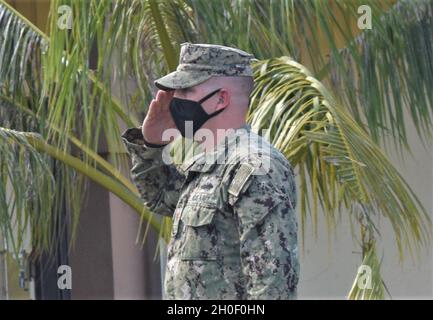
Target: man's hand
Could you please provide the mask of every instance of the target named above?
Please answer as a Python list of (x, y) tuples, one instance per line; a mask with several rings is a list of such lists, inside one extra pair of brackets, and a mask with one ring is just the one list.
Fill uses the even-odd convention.
[(174, 121), (171, 115), (169, 110), (169, 106), (170, 102), (173, 97), (174, 91), (165, 91), (159, 90), (157, 93), (156, 98), (151, 101), (147, 115), (143, 122), (142, 129), (144, 139), (148, 142), (154, 144), (165, 144), (170, 141), (162, 141), (163, 132), (167, 129), (176, 128)]

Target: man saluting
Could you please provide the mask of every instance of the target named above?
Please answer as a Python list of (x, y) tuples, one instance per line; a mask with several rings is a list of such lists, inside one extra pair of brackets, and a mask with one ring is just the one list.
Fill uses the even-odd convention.
[[(297, 191), (292, 167), (285, 157), (264, 139), (251, 131), (245, 121), (253, 82), (251, 65), (252, 55), (238, 49), (216, 45), (183, 43), (181, 49), (179, 65), (175, 71), (155, 81), (155, 85), (160, 89), (151, 104), (141, 127), (128, 129), (121, 136), (132, 159), (131, 176), (146, 206), (156, 213), (173, 217), (171, 240), (168, 246), (167, 265), (164, 290), (166, 299), (295, 299), (299, 273), (297, 234), (298, 228), (295, 213)], [(169, 140), (167, 133), (177, 129), (184, 137), (200, 141), (200, 151), (179, 166), (164, 161), (163, 151)]]

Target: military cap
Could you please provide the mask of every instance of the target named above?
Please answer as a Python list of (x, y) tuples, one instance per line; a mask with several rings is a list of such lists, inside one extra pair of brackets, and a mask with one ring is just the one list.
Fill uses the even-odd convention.
[(186, 42), (181, 44), (179, 64), (176, 70), (154, 81), (158, 88), (163, 90), (180, 89), (188, 88), (199, 84), (207, 80), (213, 76), (252, 76), (253, 74), (250, 62), (254, 59), (253, 55), (236, 48), (211, 44), (194, 44)]

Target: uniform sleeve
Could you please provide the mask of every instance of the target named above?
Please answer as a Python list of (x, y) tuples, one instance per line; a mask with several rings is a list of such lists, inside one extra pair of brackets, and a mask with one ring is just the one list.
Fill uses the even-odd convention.
[[(297, 231), (298, 229), (295, 212), (296, 200), (296, 188), (293, 171), (289, 163), (282, 163), (278, 161), (272, 161), (267, 173), (256, 172), (252, 174), (234, 175), (234, 184), (241, 192), (233, 192), (229, 196), (229, 200), (232, 204), (234, 213), (238, 222), (238, 226), (240, 241), (240, 249), (242, 269), (247, 283), (247, 299), (295, 299), (299, 273)], [(238, 175), (242, 179), (241, 183), (235, 181)], [(246, 166), (251, 167), (251, 163)], [(252, 167), (257, 167), (254, 163)]]
[(179, 191), (185, 177), (179, 173), (174, 165), (164, 164), (162, 154), (164, 147), (149, 147), (145, 145), (141, 128), (129, 128), (121, 136), (123, 142), (132, 159), (131, 177), (133, 182), (137, 187), (141, 197), (144, 201), (144, 203), (152, 212), (163, 215), (172, 216), (179, 197)]

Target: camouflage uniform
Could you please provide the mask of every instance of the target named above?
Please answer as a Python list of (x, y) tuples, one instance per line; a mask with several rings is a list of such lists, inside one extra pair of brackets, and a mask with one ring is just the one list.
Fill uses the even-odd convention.
[(147, 206), (155, 213), (173, 217), (171, 240), (168, 246), (167, 263), (165, 279), (165, 297), (169, 299), (295, 299), (299, 272), (297, 237), (296, 204), (296, 188), (293, 169), (285, 157), (264, 139), (251, 131), (247, 125), (232, 132), (211, 152), (200, 152), (178, 167), (163, 161), (164, 148), (146, 146), (140, 128), (130, 128), (122, 134), (123, 141), (132, 159), (131, 176)]

